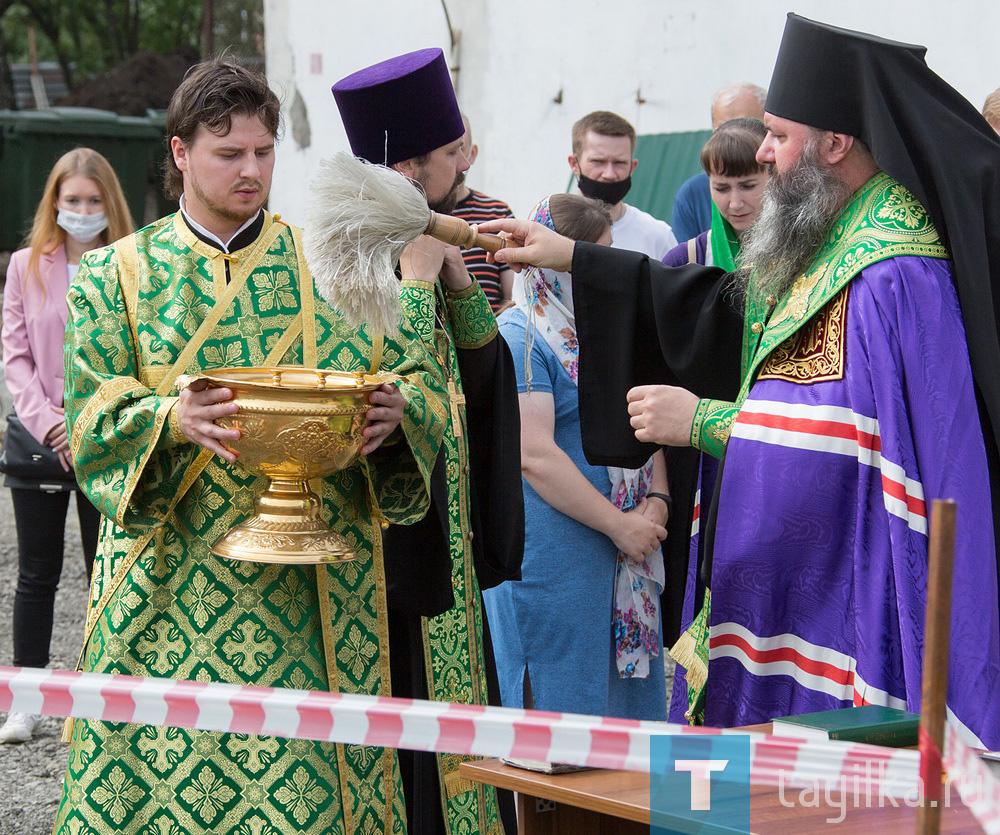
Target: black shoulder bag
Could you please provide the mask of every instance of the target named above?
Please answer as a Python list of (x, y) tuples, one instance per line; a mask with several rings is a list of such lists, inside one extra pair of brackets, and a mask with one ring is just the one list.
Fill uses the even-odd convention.
[[(64, 470), (55, 451), (39, 443), (25, 427), (13, 410), (7, 417), (7, 428), (0, 451), (0, 473), (4, 473), (19, 482), (16, 486), (35, 486), (43, 490), (68, 490), (77, 488), (74, 472)], [(22, 482), (37, 483), (30, 485)]]

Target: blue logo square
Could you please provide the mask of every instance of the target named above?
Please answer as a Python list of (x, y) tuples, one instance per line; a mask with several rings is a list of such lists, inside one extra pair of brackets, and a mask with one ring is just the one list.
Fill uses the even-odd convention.
[(753, 752), (750, 737), (743, 735), (715, 735), (686, 734), (651, 737), (650, 807), (651, 811), (651, 835), (664, 835), (704, 833), (736, 833), (746, 831), (737, 825), (745, 816), (745, 803), (751, 793), (749, 781)]

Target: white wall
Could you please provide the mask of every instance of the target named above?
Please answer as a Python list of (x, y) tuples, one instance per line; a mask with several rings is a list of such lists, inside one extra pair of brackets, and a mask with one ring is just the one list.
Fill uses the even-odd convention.
[[(592, 109), (610, 109), (630, 120), (641, 134), (708, 128), (710, 96), (728, 82), (745, 80), (767, 86), (789, 3), (772, 0), (604, 0), (369, 0), (365, 4), (340, 0), (265, 0), (266, 42), (269, 77), (286, 106), (286, 134), (279, 151), (270, 206), (293, 222), (301, 222), (310, 173), (320, 159), (349, 147), (329, 88), (336, 80), (360, 68), (410, 50), (439, 45), (452, 60), (460, 104), (471, 121), (481, 156), (467, 178), (470, 185), (509, 202), (521, 216), (543, 195), (565, 189), (569, 174), (567, 163), (572, 122)], [(822, 21), (928, 46), (928, 64), (978, 106), (1000, 83), (1000, 4), (992, 0), (962, 0), (943, 6), (933, 0), (841, 0), (836, 5), (818, 0), (799, 0), (793, 11)], [(305, 106), (311, 137), (310, 146), (302, 148), (294, 135), (306, 121), (289, 115), (297, 90)], [(457, 50), (452, 54), (443, 5), (460, 37)]]

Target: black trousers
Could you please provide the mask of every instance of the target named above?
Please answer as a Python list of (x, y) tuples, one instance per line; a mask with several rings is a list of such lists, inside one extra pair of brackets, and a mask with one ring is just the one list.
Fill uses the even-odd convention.
[(19, 571), (14, 603), (13, 623), (14, 665), (43, 668), (48, 664), (50, 643), (53, 629), (54, 603), (63, 565), (65, 522), (71, 493), (75, 494), (88, 581), (91, 576), (96, 549), (100, 518), (98, 510), (78, 491), (48, 492), (32, 489), (11, 488), (18, 543)]

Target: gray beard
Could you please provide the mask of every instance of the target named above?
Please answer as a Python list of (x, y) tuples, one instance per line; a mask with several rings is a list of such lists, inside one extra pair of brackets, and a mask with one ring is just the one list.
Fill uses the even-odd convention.
[(737, 274), (735, 285), (747, 299), (763, 300), (770, 296), (781, 298), (815, 258), (819, 249), (827, 237), (832, 223), (852, 193), (850, 188), (833, 169), (819, 163), (817, 141), (811, 138), (804, 143), (800, 159), (787, 174), (772, 173), (764, 193), (761, 212), (753, 225), (744, 235), (741, 241), (740, 269)]

